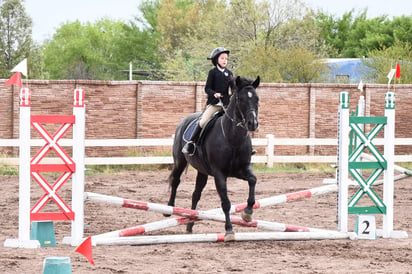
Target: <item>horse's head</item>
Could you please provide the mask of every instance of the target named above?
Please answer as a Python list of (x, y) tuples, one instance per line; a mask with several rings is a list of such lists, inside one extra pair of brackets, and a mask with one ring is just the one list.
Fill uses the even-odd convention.
[(231, 104), (235, 104), (235, 114), (237, 118), (236, 120), (239, 121), (240, 119), (239, 125), (243, 127), (249, 131), (255, 131), (258, 126), (258, 116), (259, 98), (256, 92), (256, 88), (260, 85), (260, 78), (259, 76), (254, 80), (247, 79), (243, 77), (237, 76), (235, 80), (232, 83), (232, 89), (233, 95), (231, 99)]

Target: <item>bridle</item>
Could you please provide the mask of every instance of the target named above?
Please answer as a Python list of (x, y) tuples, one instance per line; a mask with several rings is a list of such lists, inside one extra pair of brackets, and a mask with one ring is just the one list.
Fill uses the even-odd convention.
[[(235, 98), (235, 104), (236, 110), (240, 113), (241, 117), (241, 121), (238, 122), (237, 119), (230, 116), (227, 111), (227, 108), (223, 107), (224, 111), (226, 117), (228, 117), (230, 121), (236, 125), (236, 127), (240, 127), (245, 129), (248, 131), (246, 123), (246, 119), (243, 113), (240, 108), (239, 104), (238, 100), (239, 101), (237, 92), (236, 91)], [(250, 113), (256, 113), (256, 110), (253, 108), (247, 109), (246, 116)], [(251, 86), (253, 85), (248, 85), (242, 88), (246, 88), (247, 86)]]

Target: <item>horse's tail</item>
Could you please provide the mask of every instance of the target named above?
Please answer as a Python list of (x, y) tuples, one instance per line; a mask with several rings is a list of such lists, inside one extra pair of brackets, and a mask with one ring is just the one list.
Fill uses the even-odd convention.
[(173, 183), (180, 184), (180, 176), (186, 169), (186, 173), (189, 165), (182, 152), (183, 144), (182, 139), (184, 132), (186, 128), (190, 123), (194, 119), (201, 115), (201, 113), (194, 113), (188, 116), (187, 116), (181, 120), (176, 129), (173, 144), (172, 150), (173, 158), (173, 165), (172, 170), (168, 178), (169, 188), (169, 192)]
[(173, 180), (172, 177), (172, 173), (171, 173), (168, 178), (168, 192), (172, 191), (171, 190), (172, 180)]

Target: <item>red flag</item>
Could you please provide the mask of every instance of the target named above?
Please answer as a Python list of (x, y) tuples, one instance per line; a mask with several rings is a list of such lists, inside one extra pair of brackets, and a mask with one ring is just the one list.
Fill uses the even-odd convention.
[(86, 257), (89, 262), (93, 265), (95, 265), (94, 260), (93, 262), (92, 245), (92, 240), (90, 236), (85, 240), (76, 248), (75, 252), (77, 252), (81, 254)]
[(16, 72), (12, 77), (5, 82), (5, 85), (18, 85), (21, 89), (22, 87), (21, 78), (21, 74), (20, 72)]
[(400, 72), (400, 67), (399, 63), (397, 63), (396, 68), (396, 72), (395, 77), (399, 79), (400, 79), (400, 75), (401, 71)]

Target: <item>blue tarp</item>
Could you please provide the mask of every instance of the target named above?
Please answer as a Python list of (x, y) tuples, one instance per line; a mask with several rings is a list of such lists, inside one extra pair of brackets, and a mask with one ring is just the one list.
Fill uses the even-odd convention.
[(366, 79), (366, 75), (371, 69), (364, 64), (362, 60), (358, 58), (344, 59), (340, 59), (326, 59), (325, 61), (329, 70), (329, 71), (325, 76), (327, 82), (332, 82), (332, 83), (336, 82), (357, 83), (362, 79), (364, 80)]

